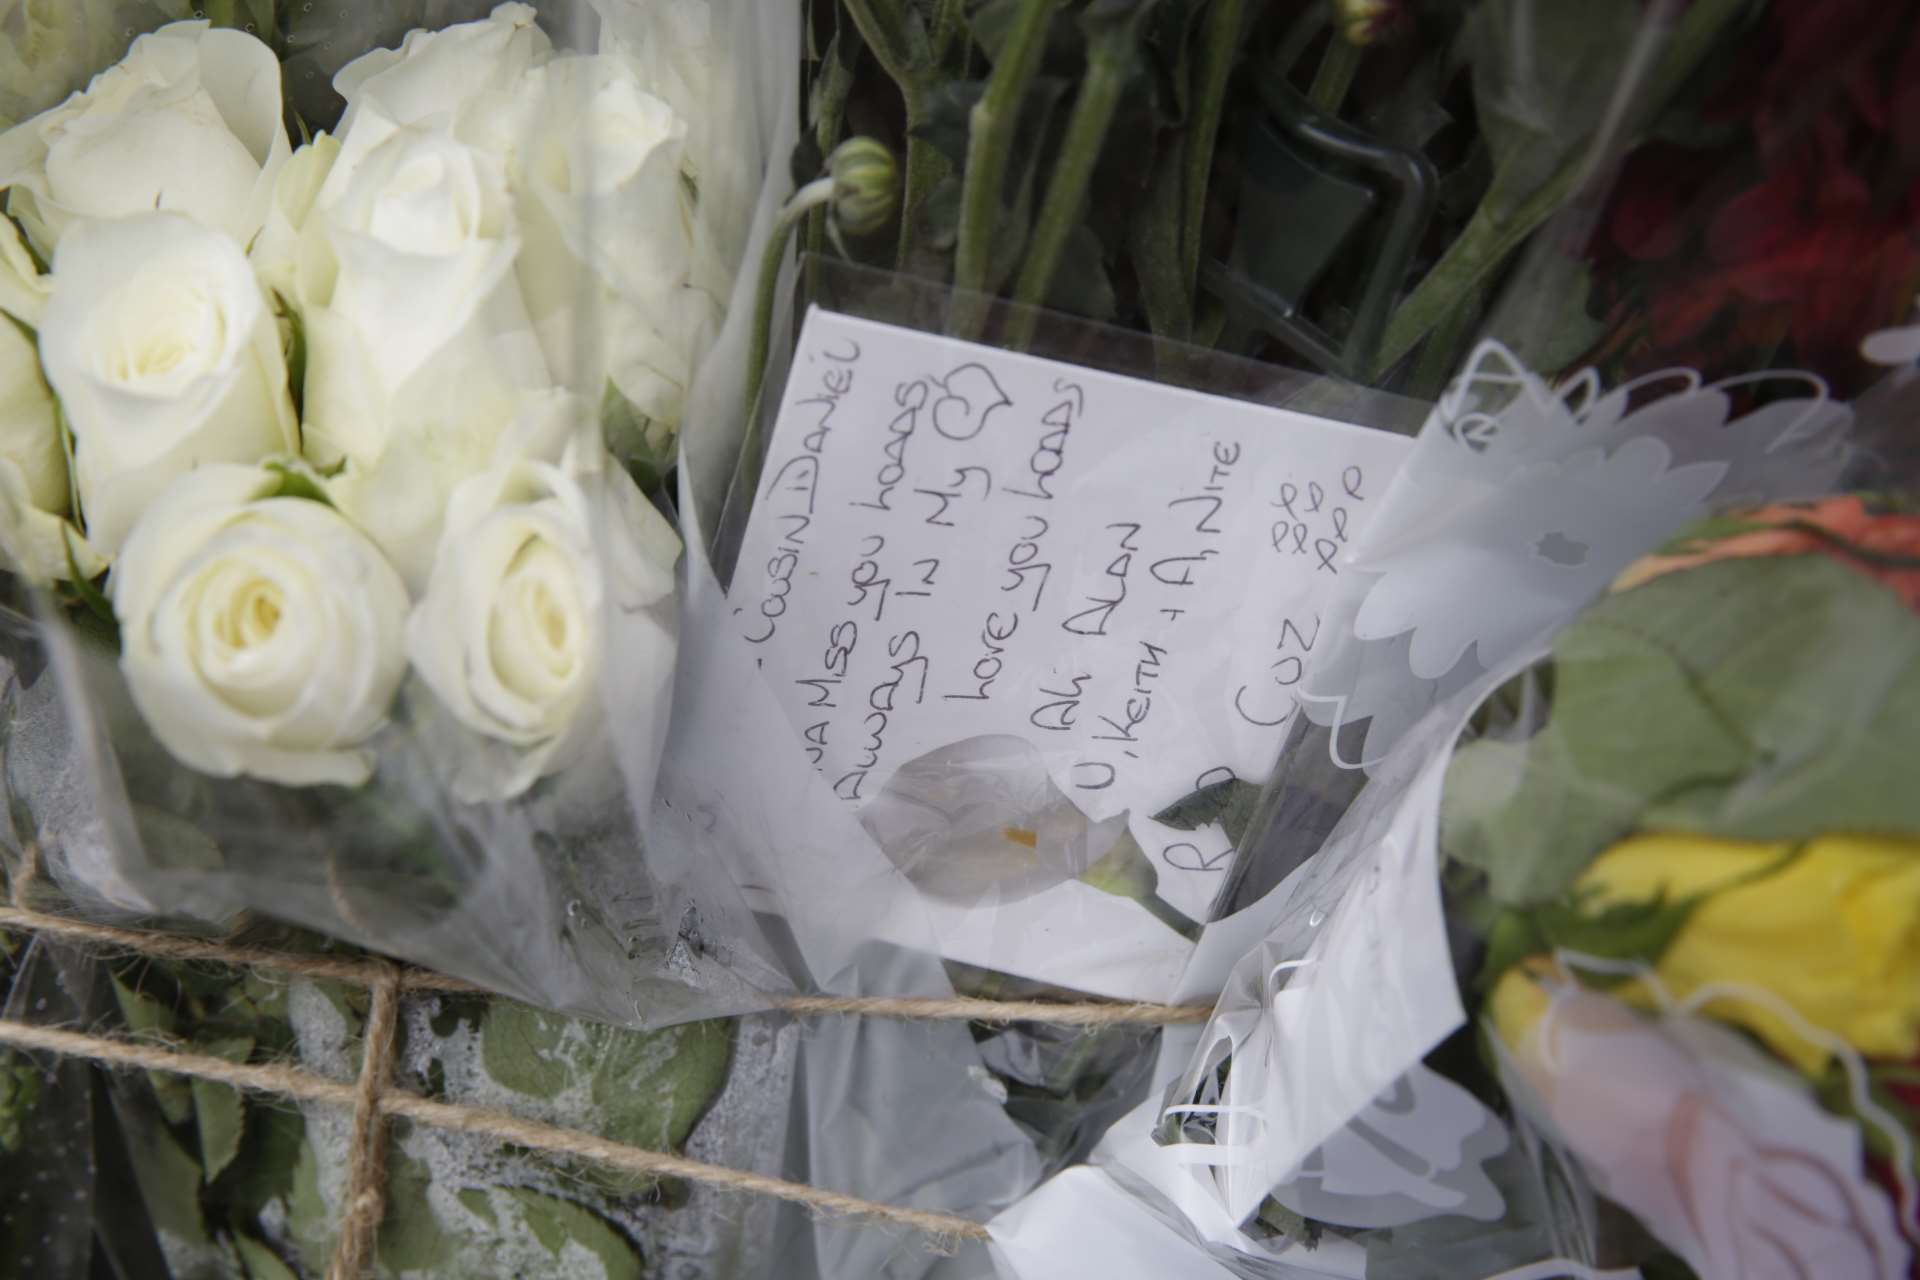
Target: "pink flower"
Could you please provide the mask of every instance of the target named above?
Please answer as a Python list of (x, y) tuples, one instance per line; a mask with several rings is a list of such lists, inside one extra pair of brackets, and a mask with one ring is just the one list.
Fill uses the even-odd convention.
[(1903, 1280), (1911, 1257), (1885, 1193), (1866, 1179), (1860, 1131), (1820, 1109), (1804, 1087), (1726, 1029), (1690, 1018), (1646, 1018), (1609, 997), (1572, 985), (1545, 987), (1518, 970), (1505, 975), (1490, 1004), (1517, 1105), (1572, 1151), (1599, 1191), (1626, 1208), (1705, 1280)]

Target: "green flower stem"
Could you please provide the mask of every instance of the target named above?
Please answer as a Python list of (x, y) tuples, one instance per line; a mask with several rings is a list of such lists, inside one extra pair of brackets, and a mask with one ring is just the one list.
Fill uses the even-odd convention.
[(904, 99), (907, 128), (905, 189), (900, 214), (900, 232), (897, 265), (905, 266), (917, 218), (927, 196), (945, 168), (944, 158), (918, 135), (927, 120), (927, 100), (938, 81), (934, 50), (925, 29), (910, 9), (897, 0), (841, 0), (881, 67), (895, 83)]
[(1146, 893), (1134, 899), (1152, 915), (1168, 927), (1190, 941), (1197, 942), (1201, 934), (1202, 926), (1168, 903), (1156, 893)]
[(1192, 329), (1192, 283), (1183, 273), (1180, 236), (1182, 157), (1180, 148), (1168, 148), (1157, 163), (1144, 201), (1135, 213), (1129, 227), (1129, 244), (1141, 297), (1156, 344), (1156, 361), (1162, 375), (1180, 382), (1182, 351), (1172, 344), (1190, 341)]
[(1059, 154), (1016, 285), (1014, 300), (1019, 305), (1007, 322), (1007, 342), (1014, 350), (1023, 350), (1030, 344), (1038, 318), (1037, 308), (1045, 303), (1067, 240), (1083, 208), (1091, 178), (1118, 105), (1131, 64), (1135, 29), (1133, 22), (1117, 22), (1098, 33), (1090, 44), (1088, 69), (1075, 102)]
[(1329, 116), (1337, 117), (1362, 59), (1364, 49), (1349, 40), (1338, 30), (1333, 30), (1308, 94), (1309, 101), (1318, 110)]
[(831, 202), (836, 188), (831, 176), (817, 179), (799, 190), (781, 211), (772, 229), (762, 256), (752, 324), (745, 399), (749, 415), (748, 433), (756, 429), (767, 360), (770, 347), (772, 320), (779, 277), (794, 227), (814, 209)]
[(1060, 0), (1023, 0), (983, 94), (970, 112), (968, 148), (956, 249), (954, 285), (957, 290), (948, 330), (961, 338), (976, 338), (985, 322), (993, 237), (1020, 108), (1040, 64), (1046, 33)]
[(1472, 336), (1484, 294), (1483, 289), (1474, 289), (1461, 294), (1450, 311), (1441, 319), (1421, 349), (1412, 377), (1404, 393), (1420, 400), (1437, 400), (1454, 374), (1462, 348)]
[(1205, 205), (1214, 154), (1231, 72), (1241, 40), (1245, 0), (1212, 0), (1206, 15), (1191, 127), (1183, 144), (1183, 179), (1184, 207), (1181, 217), (1180, 269), (1186, 290), (1190, 295), (1197, 285)]
[[(957, 37), (964, 37), (966, 0), (937, 0), (933, 21), (930, 52), (934, 65), (949, 66)], [(958, 73), (964, 76), (966, 44), (963, 39), (959, 46), (962, 56), (958, 66), (952, 68)]]
[[(1504, 215), (1495, 211), (1496, 202), (1506, 204), (1500, 173), (1464, 230), (1396, 311), (1383, 338), (1370, 379), (1377, 381), (1450, 314), (1461, 297), (1486, 286), (1488, 279), (1529, 236), (1555, 214), (1586, 180), (1591, 170), (1590, 147), (1580, 147), (1539, 188)], [(1678, 23), (1658, 66), (1649, 77), (1640, 116), (1643, 122), (1652, 120), (1706, 57), (1716, 36), (1747, 7), (1744, 0), (1697, 0)]]
[(927, 119), (924, 92), (908, 99), (907, 108), (908, 137), (906, 145), (905, 178), (900, 217), (896, 265), (901, 271), (906, 269), (920, 212), (931, 192), (947, 171), (947, 161), (937, 148), (920, 136)]
[(1385, 332), (1370, 378), (1377, 381), (1450, 314), (1461, 298), (1486, 286), (1489, 278), (1515, 249), (1565, 204), (1586, 172), (1585, 156), (1564, 164), (1547, 182), (1503, 220), (1484, 201), (1445, 253), (1396, 311)]
[[(830, 156), (843, 138), (845, 109), (853, 84), (853, 59), (830, 56), (814, 100), (815, 120), (815, 141), (821, 156)], [(816, 205), (808, 216), (805, 246), (809, 256), (809, 290), (811, 294), (817, 267), (812, 259), (823, 252), (826, 244), (827, 210)], [(856, 31), (846, 37), (857, 41), (859, 37)]]

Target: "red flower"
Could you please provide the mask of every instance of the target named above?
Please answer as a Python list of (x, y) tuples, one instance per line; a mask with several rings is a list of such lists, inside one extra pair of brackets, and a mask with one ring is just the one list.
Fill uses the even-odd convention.
[(1622, 174), (1596, 257), (1618, 269), (1612, 313), (1632, 324), (1637, 366), (1691, 365), (1712, 373), (1738, 372), (1778, 361), (1824, 374), (1843, 392), (1869, 375), (1856, 350), (1864, 334), (1906, 318), (1920, 283), (1920, 21), (1882, 0), (1775, 0), (1771, 25), (1703, 117), (1748, 122), (1748, 141), (1718, 154), (1663, 144), (1634, 156)]

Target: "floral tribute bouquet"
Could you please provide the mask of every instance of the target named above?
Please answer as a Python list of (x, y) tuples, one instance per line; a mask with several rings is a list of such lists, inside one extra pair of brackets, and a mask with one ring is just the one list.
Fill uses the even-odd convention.
[[(14, 627), (6, 765), (16, 839), (82, 906), (223, 920), (253, 907), (542, 1001), (629, 1022), (672, 1019), (744, 999), (723, 957), (737, 929), (724, 885), (633, 857), (664, 739), (677, 640), (674, 569), (681, 547), (662, 488), (696, 369), (730, 292), (739, 216), (714, 209), (746, 150), (712, 146), (707, 8), (504, 4), (436, 29), (396, 30), (375, 6), (251, 4), (156, 27), (63, 99), (67, 71), (53, 62), (0, 144), (0, 359), (7, 406), (0, 460), (0, 528), (18, 609), (37, 609), (39, 627)], [(31, 5), (23, 20), (76, 38), (94, 31), (92, 6), (52, 16)], [(334, 100), (313, 91), (324, 52)]]
[[(777, 1172), (794, 1037), (766, 1024), (710, 1020), (783, 983), (723, 880), (644, 844), (679, 642), (676, 517), (666, 479), (735, 279), (762, 167), (752, 123), (752, 5), (456, 1), (33, 2), (0, 12), (0, 643), (6, 887), (17, 906), (101, 918), (159, 918), (293, 955), (338, 958), (344, 938), (598, 1023), (489, 996), (402, 996), (394, 1073), (401, 1087), (447, 1102), (498, 1106), (637, 1146)], [(123, 1075), (0, 1051), (0, 1275), (279, 1279), (324, 1274), (350, 1205), (346, 1116), (159, 1074)], [(478, 1139), (421, 1129), (394, 1133), (371, 1275), (763, 1274), (772, 1205), (719, 1210), (702, 1187), (609, 1174)], [(0, 932), (0, 1002), (8, 1019), (106, 1028), (189, 1052), (351, 1078), (367, 1038), (368, 992), (333, 982), (144, 957), (96, 960)]]
[(1920, 815), (1906, 780), (1920, 679), (1920, 522), (1910, 498), (1854, 494), (1722, 511), (1634, 562), (1576, 619), (1446, 703), (1398, 742), (1325, 848), (1290, 881), (1268, 937), (1235, 965), (1213, 1017), (1154, 1106), (1155, 1140), (1109, 1141), (1107, 1161), (1144, 1179), (1212, 1250), (1332, 1275), (1763, 1276), (1812, 1274), (1894, 1280), (1912, 1276), (1919, 1234)]
[[(1621, 574), (1608, 596), (1554, 640), (1552, 655), (1484, 702), (1448, 768), (1439, 825), (1447, 903), (1469, 960), (1460, 967), (1486, 1073), (1463, 1082), (1503, 1089), (1540, 1159), (1585, 1192), (1619, 1207), (1664, 1252), (1699, 1276), (1813, 1273), (1897, 1279), (1910, 1275), (1920, 1230), (1915, 1062), (1920, 1062), (1920, 811), (1905, 780), (1920, 697), (1920, 518), (1908, 500), (1850, 496), (1731, 512), (1690, 530)], [(1604, 1215), (1589, 1221), (1595, 1250), (1613, 1261), (1647, 1261), (1632, 1232)], [(1658, 707), (1656, 731), (1634, 732), (1628, 722)]]

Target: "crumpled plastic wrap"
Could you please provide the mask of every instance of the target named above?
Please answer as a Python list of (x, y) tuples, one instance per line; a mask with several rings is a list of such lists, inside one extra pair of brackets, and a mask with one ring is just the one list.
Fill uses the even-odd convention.
[[(406, 679), (389, 720), (371, 743), (374, 775), (360, 788), (282, 786), (251, 778), (212, 778), (178, 763), (135, 706), (117, 663), (73, 603), (16, 593), (0, 635), (6, 667), (4, 767), (14, 871), (27, 860), (78, 909), (112, 919), (148, 918), (217, 931), (256, 911), (401, 957), (542, 1005), (615, 1022), (650, 1026), (759, 1007), (788, 980), (735, 886), (717, 864), (649, 854), (656, 774), (666, 746), (681, 606), (672, 594), (635, 608), (615, 582), (602, 616), (587, 621), (605, 658), (562, 767), (512, 798), (501, 799), (502, 748), (460, 725), (416, 674)], [(589, 52), (625, 41), (643, 45), (648, 74), (669, 106), (700, 121), (685, 141), (703, 191), (691, 273), (697, 292), (726, 299), (748, 251), (753, 193), (780, 182), (786, 155), (771, 144), (791, 108), (778, 91), (799, 73), (797, 26), (760, 23), (757, 5), (644, 6), (619, 0), (548, 2), (529, 12), (558, 49)], [(432, 2), (389, 7), (325, 3), (295, 14), (284, 82), (310, 125), (331, 123), (341, 104), (309, 92), (366, 51), (397, 43), (406, 30), (483, 19), (495, 5)], [(541, 313), (543, 340), (563, 330), (586, 342), (626, 318), (573, 264), (552, 266), (545, 287), (576, 290), (558, 314)], [(631, 523), (604, 486), (589, 489), (595, 556), (613, 565)], [(555, 76), (548, 81), (549, 110), (529, 116), (532, 129), (554, 112), (591, 113), (590, 86)], [(738, 358), (724, 343), (697, 362), (717, 382), (735, 381)], [(600, 154), (563, 156), (576, 190), (592, 190)], [(140, 28), (129, 22), (102, 57), (117, 59)], [(565, 227), (591, 259), (596, 226)], [(695, 405), (683, 421), (688, 438), (700, 436), (704, 412)], [(690, 314), (681, 340), (701, 345), (701, 328)], [(580, 402), (600, 406), (602, 386), (580, 388)], [(561, 377), (602, 367), (584, 354)]]

